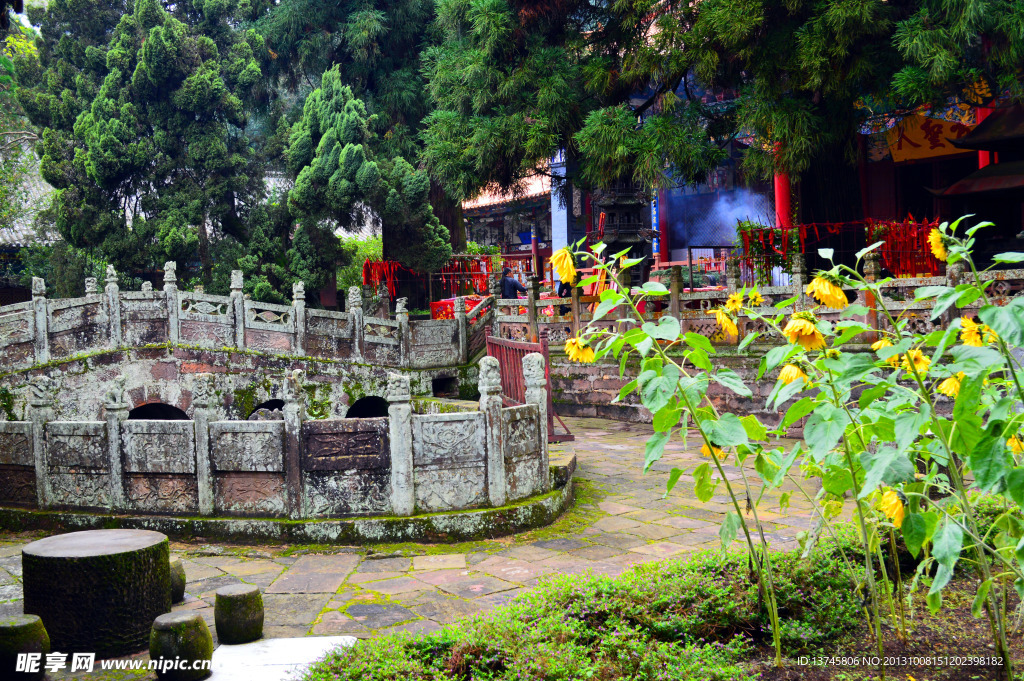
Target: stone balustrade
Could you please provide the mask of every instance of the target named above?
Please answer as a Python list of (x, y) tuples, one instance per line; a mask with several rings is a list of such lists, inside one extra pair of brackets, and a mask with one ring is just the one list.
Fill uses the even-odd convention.
[[(468, 316), (464, 311), (451, 320), (410, 320), (403, 298), (396, 301), (395, 317), (389, 317), (386, 294), (367, 297), (359, 287), (350, 288), (345, 312), (306, 308), (303, 283), (294, 284), (292, 305), (256, 302), (244, 296), (242, 272), (232, 272), (230, 296), (220, 296), (178, 289), (175, 263), (167, 262), (163, 290), (155, 291), (147, 283), (141, 291), (120, 291), (115, 271), (109, 267), (104, 290), (98, 292), (95, 278), (87, 280), (85, 297), (68, 299), (47, 299), (44, 280), (33, 279), (32, 301), (0, 307), (0, 368), (10, 371), (108, 350), (162, 345), (241, 350), (279, 355), (312, 357), (399, 368), (427, 368), (464, 365), (484, 348), (484, 330), (493, 316), (493, 298), (484, 299)], [(363, 305), (373, 306), (370, 315)]]
[[(571, 298), (541, 299), (538, 281), (532, 280), (525, 299), (493, 299), (492, 334), (498, 337), (519, 340), (538, 338), (540, 329), (547, 328), (549, 341), (556, 347), (585, 328), (615, 330), (636, 322), (633, 314), (622, 307), (597, 321), (593, 321), (593, 311), (600, 301), (599, 296), (584, 296), (578, 288), (572, 290)], [(718, 344), (733, 345), (750, 332), (761, 331), (771, 343), (771, 334), (763, 323), (744, 317), (738, 320), (739, 338), (729, 338), (717, 324), (712, 310), (724, 304), (729, 295), (745, 288), (740, 281), (738, 267), (728, 266), (722, 290), (688, 291), (684, 268), (674, 266), (668, 269), (652, 272), (651, 279), (665, 285), (670, 295), (650, 299), (645, 306), (643, 318), (650, 321), (667, 314), (679, 318), (683, 332), (695, 332)], [(890, 279), (880, 282), (882, 301), (893, 317), (907, 319), (910, 330), (926, 333), (951, 321), (954, 315), (974, 315), (980, 302), (961, 310), (953, 307), (936, 320), (931, 319), (933, 301), (914, 301), (914, 290), (923, 286), (955, 286), (963, 282), (964, 272), (957, 266), (949, 266), (946, 276)], [(790, 286), (757, 286), (764, 299), (760, 312), (766, 316), (777, 314), (776, 303), (791, 300), (781, 311), (788, 315), (797, 310), (813, 308), (818, 304), (803, 293), (811, 275), (805, 271), (800, 254), (795, 259)], [(986, 271), (981, 275), (982, 281), (993, 281), (987, 293), (994, 304), (1004, 304), (1024, 290), (1024, 269)], [(873, 281), (880, 280), (878, 255), (877, 251), (866, 254), (864, 261), (866, 278)], [(889, 324), (885, 316), (868, 315), (850, 317), (878, 330), (886, 330)], [(847, 293), (851, 303), (872, 307), (864, 298), (864, 293), (849, 288)], [(819, 307), (816, 313), (822, 319), (837, 321), (841, 318), (838, 312)], [(860, 339), (871, 343), (874, 339), (864, 335)]]
[[(119, 378), (105, 396), (101, 421), (56, 421), (52, 417), (58, 382), (42, 374), (32, 379), (27, 421), (0, 421), (0, 505), (40, 509), (180, 516), (229, 516), (303, 519), (357, 516), (399, 516), (501, 506), (551, 491), (545, 421), (547, 395), (541, 355), (524, 359), (528, 403), (508, 408), (501, 406), (497, 360), (483, 358), (479, 376), (480, 403), (456, 403), (441, 412), (412, 398), (409, 377), (396, 372), (388, 375), (388, 417), (307, 420), (302, 371), (288, 373), (283, 388), (283, 420), (247, 421), (217, 420), (215, 380), (211, 374), (199, 375), (193, 398), (193, 420), (129, 420), (124, 378)], [(205, 306), (203, 311), (183, 310), (183, 314), (212, 316)], [(215, 304), (204, 297), (189, 300)]]

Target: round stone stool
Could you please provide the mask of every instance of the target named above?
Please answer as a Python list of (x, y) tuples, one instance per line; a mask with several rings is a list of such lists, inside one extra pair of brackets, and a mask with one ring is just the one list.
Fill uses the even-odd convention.
[(261, 593), (256, 585), (238, 584), (224, 587), (216, 591), (215, 610), (215, 623), (218, 639), (222, 644), (242, 644), (262, 638), (264, 621), (264, 608)]
[(170, 610), (171, 590), (168, 541), (166, 536), (157, 532), (141, 530), (92, 530), (49, 537), (24, 546), (22, 556), (25, 612), (40, 616), (49, 635), (52, 648), (63, 653), (92, 652), (99, 658), (122, 656), (145, 648), (149, 638), (149, 630), (154, 618)]
[(163, 681), (195, 681), (206, 678), (212, 671), (208, 668), (195, 668), (195, 663), (204, 660), (212, 660), (213, 650), (212, 636), (203, 618), (194, 611), (180, 611), (161, 615), (153, 621), (149, 644), (151, 660), (158, 661), (157, 677)]
[[(0, 678), (22, 680), (38, 680), (43, 678), (45, 671), (45, 656), (51, 651), (49, 638), (41, 618), (35, 615), (14, 615), (0, 618)], [(31, 673), (23, 672), (15, 672), (18, 654), (41, 654), (37, 671)]]
[(186, 580), (185, 572), (181, 560), (176, 558), (171, 561), (170, 566), (171, 588), (171, 603), (179, 603), (184, 599)]

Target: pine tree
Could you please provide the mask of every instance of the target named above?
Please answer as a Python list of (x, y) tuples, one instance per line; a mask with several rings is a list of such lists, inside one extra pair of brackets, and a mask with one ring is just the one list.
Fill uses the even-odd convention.
[(253, 97), (261, 84), (260, 60), (265, 53), (262, 39), (254, 30), (236, 30), (235, 3), (210, 0), (162, 5), (156, 0), (121, 2), (114, 0), (54, 0), (37, 19), (41, 25), (40, 62), (19, 67), (19, 99), (32, 121), (43, 128), (42, 174), (58, 190), (55, 198), (56, 228), (70, 245), (86, 248), (97, 246), (119, 269), (148, 270), (171, 258), (185, 264), (199, 260), (203, 279), (209, 284), (214, 266), (210, 243), (221, 234), (244, 238), (243, 211), (262, 191), (262, 178), (246, 133), (246, 101)]
[(293, 269), (312, 273), (323, 269), (328, 260), (333, 261), (338, 245), (332, 231), (349, 229), (366, 222), (368, 209), (381, 219), (385, 243), (391, 242), (390, 256), (422, 272), (439, 269), (451, 256), (448, 231), (434, 216), (428, 199), (430, 183), (425, 172), (416, 170), (401, 156), (389, 158), (377, 154), (370, 143), (372, 119), (367, 114), (365, 105), (342, 80), (341, 69), (335, 65), (323, 75), (320, 86), (306, 99), (302, 117), (293, 127), (287, 156), (290, 169), (297, 177), (288, 199), (290, 210), (302, 220), (289, 259)]

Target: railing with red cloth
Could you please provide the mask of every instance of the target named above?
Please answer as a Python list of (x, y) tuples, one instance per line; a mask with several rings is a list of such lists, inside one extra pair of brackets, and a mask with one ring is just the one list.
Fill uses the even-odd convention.
[[(540, 352), (545, 360), (545, 375), (548, 399), (547, 410), (547, 430), (549, 443), (571, 441), (575, 438), (554, 410), (551, 384), (547, 329), (543, 328), (540, 334), (540, 342), (534, 343), (502, 339), (491, 335), (488, 329), (486, 337), (487, 355), (498, 359), (503, 403), (507, 406), (517, 406), (525, 403), (525, 379), (523, 373), (523, 357), (533, 352)], [(555, 433), (554, 423), (556, 419), (565, 433)]]

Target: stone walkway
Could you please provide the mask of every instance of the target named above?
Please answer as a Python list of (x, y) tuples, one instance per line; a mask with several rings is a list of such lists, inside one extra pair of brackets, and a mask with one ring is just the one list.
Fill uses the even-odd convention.
[[(213, 629), (213, 595), (219, 587), (244, 581), (264, 589), (267, 637), (343, 634), (364, 637), (395, 631), (429, 632), (451, 622), (504, 604), (548, 575), (587, 572), (616, 576), (638, 563), (682, 556), (692, 551), (719, 548), (718, 529), (722, 516), (731, 507), (720, 484), (719, 494), (703, 505), (693, 495), (691, 476), (684, 474), (668, 498), (663, 498), (669, 470), (676, 466), (690, 473), (704, 459), (692, 439), (686, 449), (680, 441), (667, 445), (665, 457), (648, 474), (643, 473), (644, 448), (651, 426), (594, 419), (567, 419), (577, 438), (574, 446), (577, 459), (577, 504), (552, 526), (512, 537), (447, 546), (412, 544), (365, 547), (245, 547), (172, 542), (172, 552), (183, 559), (187, 577), (187, 600), (174, 609), (198, 609)], [(782, 547), (794, 547), (796, 533), (811, 526), (809, 502), (794, 491), (789, 510), (779, 512), (777, 490), (762, 500), (760, 516), (769, 523), (769, 540)], [(31, 537), (0, 536), (0, 612), (21, 612), (20, 547)], [(740, 480), (738, 469), (727, 467), (730, 479)], [(747, 478), (758, 481), (751, 467)]]

